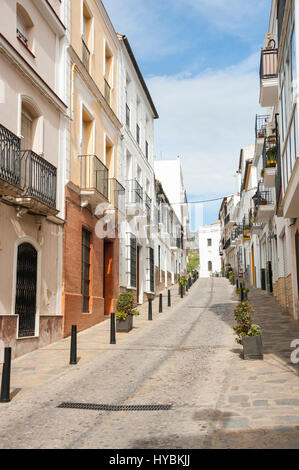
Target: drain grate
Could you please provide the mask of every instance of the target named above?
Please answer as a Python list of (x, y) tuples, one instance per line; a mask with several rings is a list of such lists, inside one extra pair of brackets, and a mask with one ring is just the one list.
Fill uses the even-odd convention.
[(57, 408), (78, 409), (86, 410), (107, 411), (167, 411), (171, 409), (173, 405), (157, 405), (159, 404), (153, 405), (115, 405), (101, 404), (79, 403), (73, 403), (65, 402), (60, 404)]

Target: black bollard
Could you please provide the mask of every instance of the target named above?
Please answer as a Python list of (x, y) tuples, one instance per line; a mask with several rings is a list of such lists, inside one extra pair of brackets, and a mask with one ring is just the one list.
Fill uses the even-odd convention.
[(116, 335), (115, 318), (115, 313), (111, 313), (110, 333), (110, 344), (116, 344)]
[(72, 325), (71, 338), (70, 360), (70, 365), (76, 365), (77, 363), (77, 327), (76, 325)]
[(171, 292), (172, 291), (168, 290), (168, 307), (171, 307)]
[(189, 288), (188, 283), (187, 281), (186, 288), (186, 292), (188, 292)]
[(0, 397), (0, 401), (1, 403), (5, 403), (10, 402), (10, 386), (11, 364), (11, 347), (7, 347), (6, 349), (5, 347), (4, 357), (4, 361), (2, 373), (1, 393)]
[(159, 313), (162, 313), (163, 310), (162, 305), (162, 294), (160, 294), (159, 297)]
[(152, 321), (152, 299), (149, 299), (148, 302), (148, 320), (151, 321)]
[(180, 289), (180, 295), (182, 299), (184, 296), (183, 290), (183, 286), (181, 284)]
[(240, 301), (243, 302), (244, 300), (244, 294), (243, 287), (243, 283), (241, 283), (240, 288)]
[(236, 283), (236, 289), (240, 288), (239, 287), (239, 282), (237, 278)]

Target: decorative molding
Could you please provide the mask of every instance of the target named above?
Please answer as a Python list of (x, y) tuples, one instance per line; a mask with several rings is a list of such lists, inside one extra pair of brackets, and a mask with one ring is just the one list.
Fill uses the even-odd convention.
[(0, 32), (0, 54), (4, 54), (4, 55), (14, 67), (18, 69), (22, 74), (24, 76), (39, 90), (42, 95), (61, 112), (66, 115), (67, 106), (49, 86), (43, 79), (12, 45)]
[(46, 20), (48, 24), (55, 33), (56, 34), (61, 38), (62, 37), (66, 34), (66, 28), (50, 4), (47, 0), (32, 0), (36, 7), (40, 12), (42, 15)]

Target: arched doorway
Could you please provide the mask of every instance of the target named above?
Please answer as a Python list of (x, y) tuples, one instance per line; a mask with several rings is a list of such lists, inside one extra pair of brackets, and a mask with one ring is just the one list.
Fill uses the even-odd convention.
[(36, 307), (37, 279), (37, 250), (29, 243), (23, 243), (18, 246), (17, 263), (16, 291), (15, 304), (15, 314), (19, 315), (18, 337), (29, 337), (35, 335)]

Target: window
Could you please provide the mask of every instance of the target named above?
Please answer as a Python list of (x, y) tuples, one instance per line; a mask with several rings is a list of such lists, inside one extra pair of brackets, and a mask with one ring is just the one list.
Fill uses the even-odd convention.
[(136, 139), (138, 144), (140, 144), (140, 128), (138, 124), (136, 126)]
[(212, 239), (208, 239), (207, 241), (208, 247), (211, 247), (212, 245)]
[(86, 69), (89, 71), (90, 61), (90, 53), (92, 41), (92, 16), (84, 1), (83, 6), (83, 20), (82, 43), (82, 61)]
[(212, 267), (212, 263), (210, 260), (208, 263), (208, 271), (211, 272), (212, 272), (213, 268)]
[(29, 15), (22, 5), (21, 6), (18, 2), (17, 7), (17, 27), (16, 34), (17, 32), (17, 37), (23, 44), (24, 45), (31, 50), (32, 50), (33, 44), (33, 23)]
[(21, 117), (21, 150), (32, 150), (39, 154), (43, 152), (43, 119), (37, 107), (30, 98), (26, 97), (27, 98), (22, 98)]
[(106, 42), (105, 45), (105, 53), (104, 74), (104, 78), (105, 94), (105, 98), (108, 103), (111, 104), (111, 91), (113, 84), (113, 56)]
[(130, 234), (130, 286), (136, 288), (137, 286), (137, 242), (136, 237), (132, 234)]
[(127, 103), (126, 106), (126, 124), (129, 129), (130, 129), (130, 109)]
[(145, 152), (146, 158), (148, 161), (149, 157), (149, 145), (147, 140), (145, 143)]
[(85, 313), (89, 313), (90, 305), (90, 240), (91, 236), (90, 232), (83, 228), (82, 231), (82, 269), (81, 267), (82, 275), (82, 283), (81, 287), (82, 299), (82, 311)]

